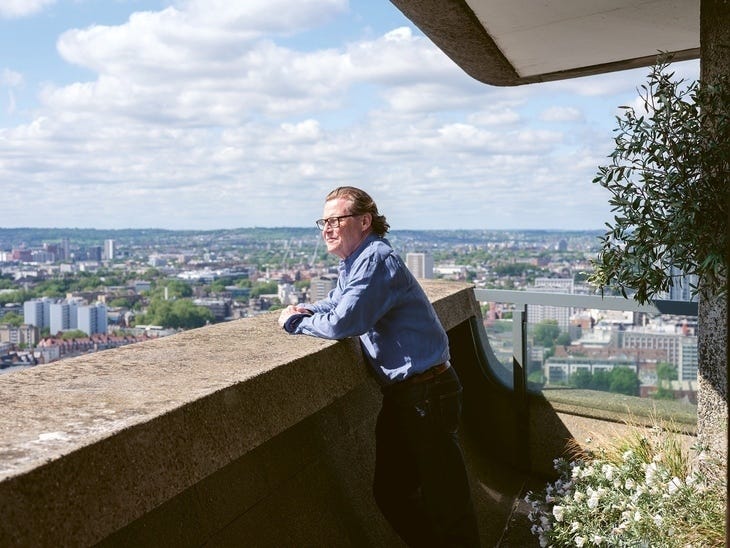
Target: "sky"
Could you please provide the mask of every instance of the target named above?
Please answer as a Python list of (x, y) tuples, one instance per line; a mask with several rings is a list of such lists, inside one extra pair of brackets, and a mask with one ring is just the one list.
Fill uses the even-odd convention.
[[(484, 85), (464, 73), (387, 0), (179, 0), (0, 0), (0, 227), (220, 229), (254, 227), (307, 227), (322, 214), (324, 195), (339, 185), (355, 185), (368, 191), (393, 229), (603, 229), (612, 218), (607, 190), (591, 182), (601, 165), (607, 165), (620, 105), (638, 105), (638, 88), (645, 82), (648, 68), (556, 82), (506, 88)], [(698, 79), (699, 61), (687, 61), (673, 66), (678, 76)]]

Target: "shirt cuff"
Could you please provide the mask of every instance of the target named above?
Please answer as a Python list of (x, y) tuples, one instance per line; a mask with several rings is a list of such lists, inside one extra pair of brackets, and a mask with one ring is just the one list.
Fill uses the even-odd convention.
[(308, 314), (294, 314), (287, 319), (283, 326), (284, 330), (290, 333), (294, 333), (304, 317)]

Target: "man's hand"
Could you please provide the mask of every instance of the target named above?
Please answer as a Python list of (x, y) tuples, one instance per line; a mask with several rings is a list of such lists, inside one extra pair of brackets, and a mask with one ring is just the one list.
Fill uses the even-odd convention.
[(278, 324), (283, 328), (286, 322), (291, 316), (299, 314), (311, 315), (313, 313), (306, 308), (300, 306), (290, 305), (281, 311), (278, 320)]

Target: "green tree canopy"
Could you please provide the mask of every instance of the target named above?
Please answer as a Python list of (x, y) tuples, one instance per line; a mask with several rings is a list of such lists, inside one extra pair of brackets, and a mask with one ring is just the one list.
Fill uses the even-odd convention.
[(195, 305), (190, 299), (178, 299), (173, 301), (156, 298), (152, 298), (145, 314), (138, 316), (135, 323), (140, 324), (158, 325), (168, 328), (173, 328), (190, 329), (200, 327), (214, 320), (211, 312), (206, 308)]
[(110, 307), (117, 308), (125, 308), (130, 309), (133, 305), (133, 299), (126, 297), (118, 297), (111, 300), (108, 304)]
[(174, 278), (160, 280), (158, 282), (153, 290), (151, 290), (150, 295), (153, 298), (157, 298), (164, 299), (165, 295), (165, 290), (167, 290), (167, 298), (171, 300), (179, 298), (186, 298), (192, 296), (193, 292), (192, 287), (185, 281)]
[(609, 392), (618, 393), (633, 396), (638, 396), (639, 394), (640, 382), (635, 372), (631, 369), (627, 367), (615, 367), (610, 374)]
[(570, 385), (576, 388), (587, 389), (592, 388), (593, 376), (590, 371), (584, 368), (581, 368), (574, 372), (570, 377)]
[(253, 287), (251, 291), (251, 297), (255, 298), (263, 294), (278, 294), (278, 282), (257, 282)]
[(81, 338), (87, 338), (88, 334), (80, 330), (76, 329), (74, 330), (64, 331), (61, 335), (62, 340), (71, 340)]
[(535, 344), (540, 346), (549, 347), (554, 346), (556, 340), (560, 334), (560, 328), (556, 320), (544, 320), (535, 325), (533, 336)]
[(14, 312), (7, 312), (4, 316), (0, 317), (0, 324), (7, 324), (16, 327), (18, 327), (24, 323), (24, 319), (23, 316)]
[(727, 81), (692, 83), (674, 79), (674, 73), (667, 72), (668, 63), (665, 59), (654, 66), (640, 96), (643, 108), (623, 106), (623, 116), (617, 117), (618, 125), (610, 165), (601, 167), (594, 181), (611, 192), (610, 204), (615, 214), (613, 223), (608, 223), (590, 281), (601, 288), (616, 288), (626, 297), (628, 291), (636, 291), (634, 298), (643, 304), (677, 282), (672, 276), (675, 268), (685, 274), (694, 274), (713, 291), (726, 291), (727, 268), (725, 252), (728, 248), (728, 201), (722, 197), (727, 195), (727, 179), (730, 172), (730, 87)]
[(9, 303), (22, 303), (33, 298), (33, 293), (25, 290), (19, 290), (13, 291), (0, 293), (0, 305), (3, 306)]

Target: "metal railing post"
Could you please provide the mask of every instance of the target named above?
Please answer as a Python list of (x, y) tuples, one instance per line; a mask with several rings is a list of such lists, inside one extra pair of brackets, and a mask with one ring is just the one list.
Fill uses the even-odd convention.
[(513, 381), (515, 400), (515, 415), (518, 434), (519, 458), (523, 467), (529, 467), (529, 416), (527, 392), (527, 305), (522, 305), (520, 311), (516, 308), (513, 312)]

